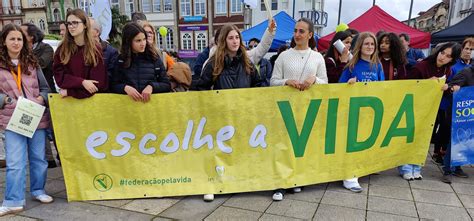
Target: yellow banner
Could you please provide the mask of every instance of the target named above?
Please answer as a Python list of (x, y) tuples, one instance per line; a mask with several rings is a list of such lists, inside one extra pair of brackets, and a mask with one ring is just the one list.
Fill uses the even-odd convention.
[(244, 192), (301, 186), (363, 176), (404, 164), (424, 164), (436, 114), (442, 94), (441, 87), (443, 83), (436, 80), (396, 81), (347, 84), (315, 85), (308, 91), (303, 92), (287, 87), (280, 87), (163, 94), (153, 95), (149, 103), (134, 102), (126, 95), (98, 94), (89, 99), (80, 100), (50, 95), (49, 102), (69, 200), (95, 200), (220, 193)]

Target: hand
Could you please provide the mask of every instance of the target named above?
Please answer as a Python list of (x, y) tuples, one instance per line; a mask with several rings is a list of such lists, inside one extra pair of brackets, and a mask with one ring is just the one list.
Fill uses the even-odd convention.
[(63, 98), (68, 96), (67, 91), (66, 89), (60, 89), (59, 93), (61, 96)]
[(422, 58), (421, 58), (416, 61), (419, 62), (423, 60)]
[(456, 92), (460, 90), (460, 86), (456, 85), (453, 85), (452, 90), (452, 92)]
[(434, 76), (428, 79), (430, 79), (431, 80), (435, 80), (439, 78)]
[(303, 91), (310, 88), (315, 82), (316, 81), (316, 77), (315, 76), (311, 76), (309, 77), (305, 80), (305, 81), (300, 84), (300, 91)]
[(124, 89), (128, 96), (129, 96), (135, 101), (142, 101), (143, 99), (142, 95), (134, 88), (130, 86), (126, 85)]
[(41, 96), (39, 96), (35, 99), (39, 102), (37, 103), (43, 105), (44, 103), (44, 98)]
[(350, 84), (353, 84), (357, 82), (357, 78), (355, 77), (351, 78), (348, 80), (349, 85)]
[(268, 26), (268, 28), (270, 32), (274, 32), (275, 31), (277, 26), (275, 21), (273, 18), (269, 21)]
[(449, 89), (449, 88), (448, 84), (444, 84), (441, 89), (443, 91), (445, 91)]
[(347, 63), (349, 61), (349, 57), (350, 53), (348, 49), (346, 48), (344, 48), (342, 53), (340, 57), (341, 62)]
[(147, 85), (149, 86), (146, 86), (144, 90), (143, 90), (141, 94), (143, 98), (143, 102), (148, 102), (150, 100), (152, 92), (153, 92), (153, 87), (151, 85)]
[(287, 85), (297, 89), (300, 89), (300, 84), (295, 80), (287, 80), (285, 83), (285, 85)]
[(98, 92), (98, 88), (95, 85), (96, 82), (97, 84), (100, 82), (93, 80), (83, 80), (82, 83), (83, 87), (90, 93), (93, 94), (97, 92)]

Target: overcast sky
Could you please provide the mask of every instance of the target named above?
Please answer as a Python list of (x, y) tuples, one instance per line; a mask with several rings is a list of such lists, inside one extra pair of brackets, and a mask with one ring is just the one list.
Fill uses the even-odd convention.
[[(348, 23), (362, 14), (372, 6), (374, 0), (342, 0), (341, 18), (341, 22)], [(389, 14), (397, 19), (401, 21), (407, 20), (409, 12), (410, 4), (411, 0), (376, 0), (376, 4)], [(323, 29), (323, 36), (330, 33), (334, 31), (337, 25), (338, 15), (339, 0), (325, 0), (324, 4), (324, 9), (328, 14), (328, 23), (327, 27)], [(425, 11), (434, 5), (441, 2), (441, 0), (414, 0), (412, 14), (412, 18), (417, 16), (420, 11)]]

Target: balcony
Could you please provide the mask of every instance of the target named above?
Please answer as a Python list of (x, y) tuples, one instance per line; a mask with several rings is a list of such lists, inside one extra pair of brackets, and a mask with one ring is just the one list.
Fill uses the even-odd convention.
[(0, 15), (5, 16), (22, 16), (22, 10), (21, 6), (14, 6), (12, 7), (2, 7), (2, 9), (0, 13)]

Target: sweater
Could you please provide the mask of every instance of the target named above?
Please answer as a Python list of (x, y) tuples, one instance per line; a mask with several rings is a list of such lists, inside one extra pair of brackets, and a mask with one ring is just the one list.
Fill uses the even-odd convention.
[(60, 50), (56, 51), (54, 58), (53, 69), (54, 76), (57, 84), (61, 89), (66, 89), (68, 95), (78, 99), (90, 97), (94, 94), (91, 94), (83, 87), (82, 82), (85, 80), (95, 80), (100, 82), (96, 85), (100, 92), (106, 92), (108, 84), (108, 77), (106, 72), (106, 68), (104, 64), (102, 52), (98, 53), (98, 62), (95, 67), (87, 66), (85, 65), (84, 56), (84, 46), (80, 46), (75, 54), (73, 54), (67, 64), (62, 64), (60, 58)]
[(362, 59), (358, 59), (360, 60), (355, 64), (353, 70), (348, 67), (344, 70), (339, 81), (339, 83), (349, 82), (347, 81), (355, 76), (357, 81), (358, 82), (384, 81), (385, 79), (383, 69), (381, 64), (379, 62), (375, 67), (371, 67), (370, 63)]
[(318, 52), (311, 50), (313, 49), (300, 50), (296, 50), (293, 48), (289, 49), (289, 50), (282, 52), (275, 62), (275, 65), (270, 82), (270, 86), (280, 86), (285, 85), (287, 80), (296, 80), (300, 82), (304, 81), (311, 76), (315, 76), (316, 78), (315, 84), (327, 84), (328, 80), (323, 56)]

